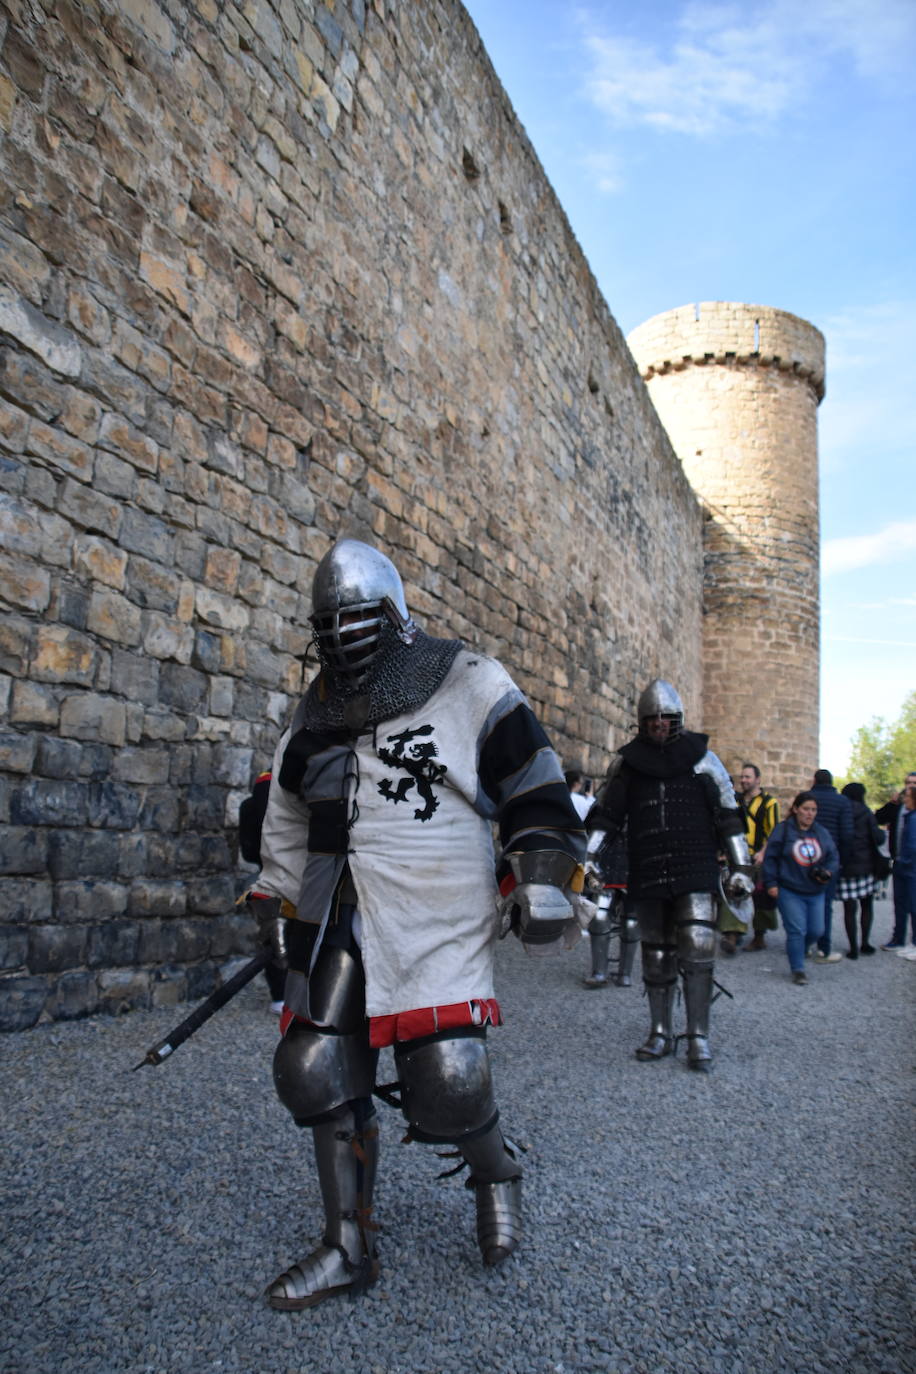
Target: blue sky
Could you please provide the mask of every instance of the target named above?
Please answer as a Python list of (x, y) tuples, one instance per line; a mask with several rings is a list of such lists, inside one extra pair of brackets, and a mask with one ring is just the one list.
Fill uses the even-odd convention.
[[(578, 5), (557, 0), (465, 0), (492, 62), (561, 201), (612, 312), (625, 333), (660, 311), (703, 300), (732, 300), (786, 309), (814, 323), (827, 339), (827, 396), (819, 411), (822, 543), (821, 765), (843, 772), (855, 728), (877, 716), (894, 719), (907, 692), (916, 689), (916, 269), (916, 0), (743, 0), (736, 4), (658, 0), (650, 5), (613, 0)], [(743, 663), (736, 645), (736, 668), (778, 673), (778, 665)]]

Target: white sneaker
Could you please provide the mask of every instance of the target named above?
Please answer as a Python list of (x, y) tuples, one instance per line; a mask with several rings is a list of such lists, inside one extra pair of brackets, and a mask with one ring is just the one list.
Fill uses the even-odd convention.
[(916, 945), (909, 945), (896, 950), (896, 954), (900, 957), (912, 961), (916, 961)]
[(838, 952), (832, 952), (826, 955), (822, 952), (818, 950), (814, 955), (814, 961), (818, 963), (835, 963), (841, 961), (842, 955)]
[(285, 1003), (280, 999), (279, 1001), (272, 1001), (269, 1008), (271, 1013), (278, 1016), (282, 1014)]

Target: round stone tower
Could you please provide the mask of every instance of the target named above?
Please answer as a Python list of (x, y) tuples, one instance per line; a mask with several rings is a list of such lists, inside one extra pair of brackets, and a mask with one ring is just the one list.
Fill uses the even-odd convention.
[(628, 343), (685, 472), (705, 507), (704, 558), (703, 728), (732, 775), (746, 759), (760, 765), (766, 787), (786, 797), (808, 783), (818, 762), (819, 622), (819, 553), (817, 407), (824, 394), (824, 338), (810, 323), (784, 311), (744, 304), (712, 302), (678, 308), (654, 317), (629, 334)]

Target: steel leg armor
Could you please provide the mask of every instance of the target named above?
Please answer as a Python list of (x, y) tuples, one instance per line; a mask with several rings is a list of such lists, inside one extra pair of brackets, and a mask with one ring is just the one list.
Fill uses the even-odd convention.
[(336, 1109), (331, 1118), (313, 1127), (314, 1150), (326, 1221), (321, 1244), (304, 1259), (283, 1272), (268, 1287), (264, 1295), (269, 1305), (277, 1310), (296, 1310), (315, 1305), (345, 1290), (355, 1295), (376, 1281), (379, 1270), (372, 1234), (370, 1216), (378, 1153), (377, 1117), (368, 1099)]
[(516, 1247), (521, 1236), (521, 1171), (512, 1149), (506, 1143), (499, 1128), (484, 1031), (476, 1030), (469, 1034), (453, 1030), (396, 1046), (395, 1058), (402, 1089), (402, 1108), (414, 1138), (430, 1143), (454, 1144), (472, 1170), (466, 1185), (475, 1191), (478, 1241), (485, 1264), (494, 1265), (506, 1258)]
[(633, 908), (624, 905), (620, 929), (620, 948), (619, 963), (616, 981), (617, 986), (630, 987), (632, 982), (632, 971), (639, 940), (639, 924)]
[(371, 1102), (377, 1055), (368, 1045), (363, 970), (358, 957), (341, 948), (325, 947), (320, 952), (310, 980), (311, 1010), (322, 1026), (294, 1020), (277, 1048), (274, 1059), (274, 1080), (278, 1095), (299, 1125), (311, 1127), (325, 1216), (322, 1242), (312, 1253), (277, 1277), (264, 1292), (269, 1306), (281, 1310), (296, 1310), (314, 1305), (345, 1290), (355, 1294), (374, 1282), (378, 1272), (370, 1215), (378, 1152), (377, 1119)]
[(635, 1051), (637, 1059), (648, 1061), (660, 1059), (672, 1053), (674, 1046), (672, 1015), (677, 976), (677, 961), (675, 948), (643, 941), (642, 948), (643, 977), (650, 1008), (650, 1029), (646, 1042)]
[(696, 893), (679, 898), (674, 904), (678, 943), (678, 965), (683, 981), (686, 1012), (687, 1064), (693, 1070), (707, 1072), (711, 1065), (712, 1057), (709, 1045), (709, 1014), (713, 992), (715, 941), (716, 898), (710, 894)]
[(588, 926), (592, 967), (591, 974), (583, 979), (583, 985), (588, 988), (602, 988), (608, 986), (608, 970), (611, 940), (614, 928), (612, 913), (614, 909), (614, 893), (606, 888), (598, 895), (595, 914)]

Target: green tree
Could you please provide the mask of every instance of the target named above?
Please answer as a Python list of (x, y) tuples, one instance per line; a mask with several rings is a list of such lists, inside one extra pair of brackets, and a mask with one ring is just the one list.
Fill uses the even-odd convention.
[(875, 809), (900, 789), (905, 774), (916, 769), (916, 690), (905, 698), (899, 717), (890, 723), (879, 716), (858, 729), (853, 737), (847, 780), (861, 781), (866, 787), (868, 803)]

